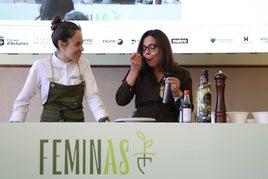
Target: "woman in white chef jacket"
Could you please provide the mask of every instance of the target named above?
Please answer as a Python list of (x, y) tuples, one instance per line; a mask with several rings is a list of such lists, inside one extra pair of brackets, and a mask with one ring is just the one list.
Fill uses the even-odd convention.
[(51, 34), (52, 41), (57, 50), (49, 57), (37, 60), (33, 63), (23, 88), (17, 97), (13, 105), (13, 112), (9, 120), (11, 122), (25, 122), (31, 99), (38, 92), (40, 92), (43, 109), (40, 122), (84, 122), (83, 104), (82, 104), (84, 96), (88, 105), (91, 110), (96, 121), (101, 122), (109, 121), (108, 114), (100, 97), (96, 82), (89, 63), (88, 60), (81, 57), (83, 49), (83, 40), (80, 27), (74, 23), (69, 21), (63, 21), (60, 16), (56, 16), (52, 21), (52, 36)]

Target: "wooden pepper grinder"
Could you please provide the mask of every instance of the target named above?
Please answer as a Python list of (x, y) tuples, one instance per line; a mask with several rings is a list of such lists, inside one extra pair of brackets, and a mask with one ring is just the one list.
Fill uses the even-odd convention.
[(217, 96), (216, 100), (215, 117), (215, 122), (218, 123), (225, 123), (227, 122), (226, 117), (226, 113), (225, 100), (224, 95), (225, 85), (226, 75), (221, 71), (219, 71), (214, 77), (214, 78), (216, 82), (216, 88)]

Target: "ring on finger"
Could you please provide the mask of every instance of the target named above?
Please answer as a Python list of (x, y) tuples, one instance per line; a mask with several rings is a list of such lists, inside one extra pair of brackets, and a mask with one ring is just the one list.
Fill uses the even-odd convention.
[(177, 85), (176, 84), (172, 84), (171, 87), (172, 89), (176, 89)]

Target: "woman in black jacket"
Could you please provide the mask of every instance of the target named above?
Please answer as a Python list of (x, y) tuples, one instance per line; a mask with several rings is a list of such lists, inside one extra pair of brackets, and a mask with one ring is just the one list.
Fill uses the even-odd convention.
[[(135, 110), (132, 117), (148, 117), (155, 118), (157, 122), (178, 122), (178, 119), (180, 103), (179, 99), (183, 97), (183, 90), (190, 90), (190, 99), (193, 105), (192, 86), (192, 79), (188, 70), (178, 65), (175, 61), (169, 40), (165, 33), (157, 29), (155, 30), (150, 30), (144, 33), (141, 38), (138, 46), (137, 53), (133, 53), (130, 57), (130, 65), (131, 67), (127, 73), (116, 93), (116, 101), (118, 105), (123, 106), (129, 104), (135, 95)], [(170, 92), (167, 97), (167, 101), (163, 102), (164, 88), (165, 83), (171, 84)]]

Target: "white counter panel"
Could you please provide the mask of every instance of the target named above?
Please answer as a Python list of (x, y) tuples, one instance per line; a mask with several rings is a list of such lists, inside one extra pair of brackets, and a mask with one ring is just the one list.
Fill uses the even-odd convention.
[(180, 178), (237, 179), (268, 178), (267, 168), (268, 164), (268, 125), (256, 124), (182, 124), (160, 123), (135, 123), (63, 123), (59, 124), (51, 123), (2, 123), (0, 126), (0, 139), (1, 143), (0, 152), (0, 178), (16, 179), (19, 178), (36, 179), (41, 178), (87, 178), (91, 177), (104, 178), (126, 178), (131, 179), (144, 178), (148, 179), (153, 178), (161, 178), (176, 179)]

